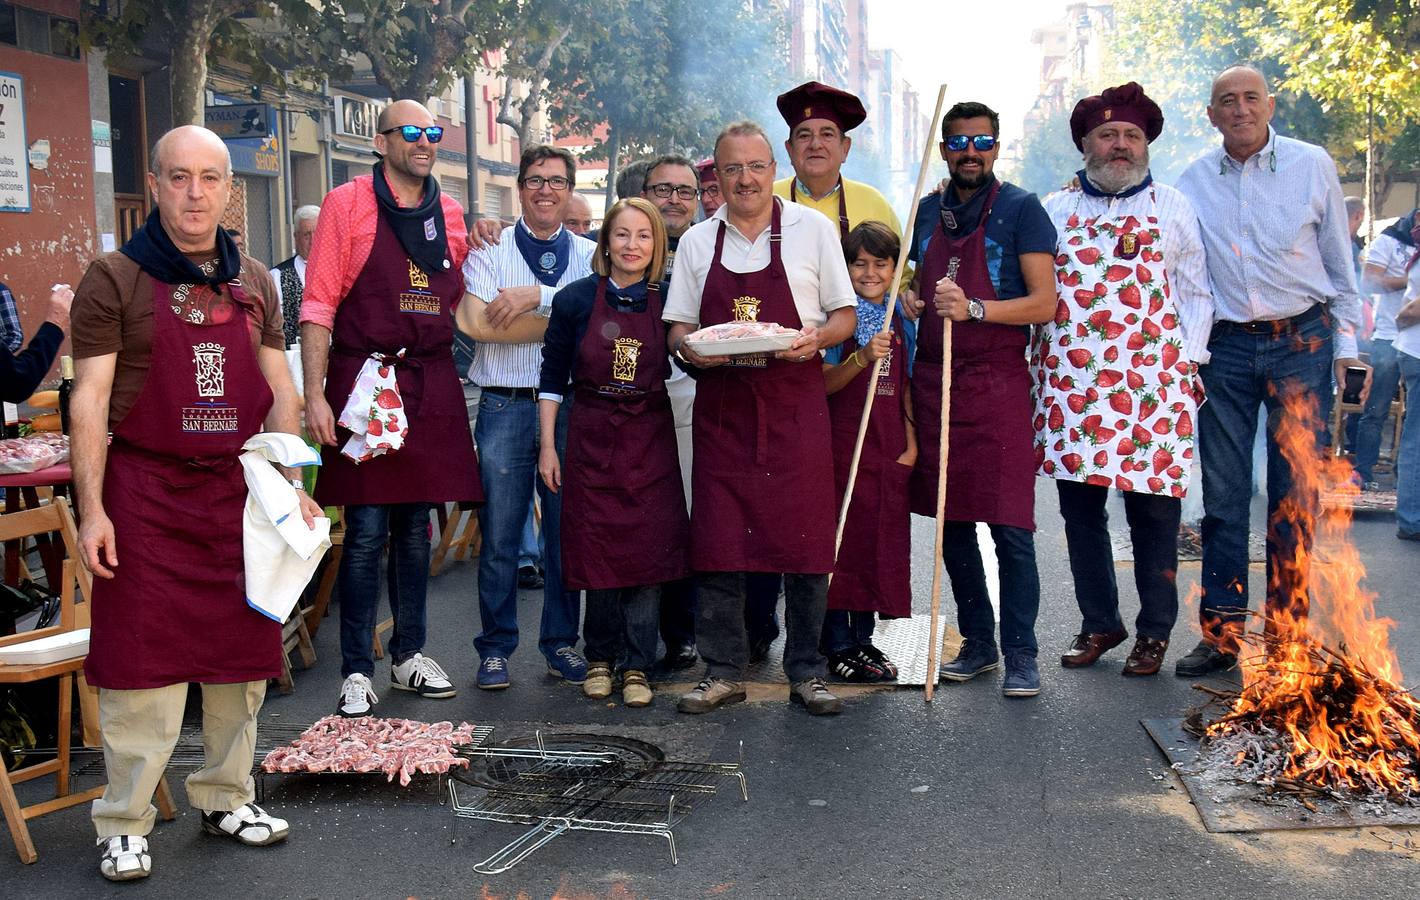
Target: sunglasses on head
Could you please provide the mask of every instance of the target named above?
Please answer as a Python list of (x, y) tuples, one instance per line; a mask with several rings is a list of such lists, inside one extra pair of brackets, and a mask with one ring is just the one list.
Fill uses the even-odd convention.
[(421, 128), (415, 125), (405, 125), (384, 130), (379, 133), (386, 136), (398, 131), (407, 143), (416, 143), (419, 139), (421, 134), (425, 135), (430, 143), (439, 143), (442, 138), (444, 129), (440, 126), (435, 125)]
[(944, 142), (948, 150), (954, 152), (960, 152), (965, 150), (970, 142), (978, 152), (988, 152), (997, 144), (997, 139), (994, 135), (982, 134), (971, 136), (960, 134), (955, 134), (947, 137)]

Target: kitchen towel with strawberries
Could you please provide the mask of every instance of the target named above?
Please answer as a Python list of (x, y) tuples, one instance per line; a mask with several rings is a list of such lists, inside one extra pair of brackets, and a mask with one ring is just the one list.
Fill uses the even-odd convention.
[(352, 435), (341, 449), (342, 454), (357, 464), (387, 453), (393, 453), (403, 445), (409, 430), (395, 374), (395, 366), (404, 356), (406, 350), (402, 349), (393, 357), (375, 353), (365, 360), (338, 420), (339, 425), (351, 431)]
[(1058, 299), (1054, 320), (1037, 328), (1032, 353), (1035, 394), (1036, 458), (1040, 475), (1166, 496), (1183, 497), (1187, 490), (1194, 448), (1193, 366), (1183, 354), (1183, 336), (1169, 286), (1158, 217), (1151, 188), (1151, 212), (1142, 221), (1133, 215), (1084, 219), (1073, 213), (1060, 230), (1055, 261)]

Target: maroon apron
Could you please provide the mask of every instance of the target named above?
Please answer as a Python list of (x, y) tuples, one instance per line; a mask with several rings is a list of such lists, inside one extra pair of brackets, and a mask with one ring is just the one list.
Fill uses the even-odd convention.
[[(891, 354), (886, 358), (887, 368), (879, 379), (858, 468), (853, 497), (828, 596), (828, 609), (876, 612), (889, 619), (911, 616), (909, 478), (913, 469), (896, 461), (906, 449), (905, 404), (907, 389), (905, 346), (899, 334), (894, 333)], [(872, 370), (864, 367), (846, 387), (828, 397), (832, 433), (836, 490), (840, 505), (847, 486), (849, 471)], [(846, 355), (859, 348), (852, 337), (843, 346)]]
[(395, 363), (396, 377), (409, 428), (406, 441), (400, 449), (357, 464), (339, 452), (352, 432), (338, 426), (336, 447), (322, 447), (322, 464), (316, 487), (316, 500), (323, 505), (471, 502), (483, 501), (478, 463), (470, 431), (465, 400), (452, 355), (454, 331), (453, 311), (463, 294), (463, 279), (456, 267), (426, 274), (410, 260), (393, 231), (380, 215), (370, 257), (336, 311), (325, 391), (326, 399), (337, 415), (345, 406), (363, 362), (374, 352), (392, 357), (404, 348), (406, 355)]
[[(1020, 326), (970, 321), (954, 323), (946, 519), (1013, 526), (1034, 530), (1033, 514), (1035, 474), (1032, 386), (1026, 360), (1027, 330)], [(930, 301), (921, 316), (911, 385), (919, 452), (911, 483), (912, 513), (935, 516), (941, 418), (941, 385), (944, 329), (948, 324)], [(930, 298), (939, 279), (949, 275), (969, 297), (989, 304), (997, 299), (986, 261), (984, 232), (1001, 185), (998, 181), (987, 199), (977, 228), (965, 237), (952, 239), (938, 222), (929, 241), (919, 271), (920, 293)]]
[(186, 682), (227, 683), (263, 680), (281, 674), (281, 625), (248, 606), (244, 591), (243, 520), (247, 491), (239, 455), (246, 440), (260, 431), (273, 399), (253, 346), (246, 296), (236, 281), (228, 284), (234, 304), (215, 304), (210, 325), (194, 325), (181, 320), (171, 311), (174, 286), (154, 281), (151, 360), (145, 382), (131, 410), (114, 430), (104, 476), (103, 505), (113, 524), (120, 564), (113, 579), (93, 578), (91, 642), (84, 670), (91, 684), (105, 689), (150, 689)]
[(680, 473), (673, 417), (664, 381), (671, 375), (659, 287), (650, 285), (645, 312), (614, 310), (606, 300), (607, 276), (600, 276), (586, 332), (577, 350), (573, 373), (574, 394), (563, 464), (561, 538), (563, 583), (567, 588), (599, 590), (650, 585), (677, 580), (689, 574), (689, 525)]
[[(730, 363), (702, 371), (697, 383), (693, 415), (692, 514), (692, 567), (698, 571), (740, 571), (827, 574), (832, 570), (835, 517), (831, 445), (826, 396), (820, 358), (799, 362), (762, 355), (735, 358)], [(699, 323), (705, 327), (731, 321), (765, 321), (796, 329), (802, 326), (781, 259), (781, 201), (775, 199), (772, 213), (769, 266), (755, 272), (735, 273), (720, 263), (727, 224), (720, 221), (713, 256), (702, 294)]]
[[(838, 184), (838, 223), (841, 241), (846, 241), (851, 232), (846, 204), (845, 189), (841, 177)], [(789, 196), (790, 202), (797, 202), (797, 193), (796, 188), (797, 178), (790, 178)]]

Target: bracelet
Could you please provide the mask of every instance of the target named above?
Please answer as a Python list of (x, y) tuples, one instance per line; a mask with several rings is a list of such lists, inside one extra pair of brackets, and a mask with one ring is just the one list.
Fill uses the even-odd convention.
[(866, 363), (862, 361), (860, 354), (860, 350), (856, 350), (851, 354), (851, 358), (861, 369), (866, 369)]

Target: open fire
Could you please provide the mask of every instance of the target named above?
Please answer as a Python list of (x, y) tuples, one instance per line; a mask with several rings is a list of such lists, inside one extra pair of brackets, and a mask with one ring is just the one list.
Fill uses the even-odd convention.
[(1244, 688), (1236, 693), (1209, 692), (1227, 701), (1227, 710), (1203, 728), (1201, 763), (1215, 767), (1232, 766), (1234, 778), (1295, 796), (1311, 808), (1310, 797), (1420, 805), (1420, 701), (1402, 686), (1400, 667), (1388, 640), (1393, 621), (1375, 615), (1375, 596), (1364, 588), (1365, 568), (1350, 537), (1351, 511), (1345, 504), (1322, 513), (1311, 501), (1324, 488), (1346, 490), (1352, 474), (1348, 464), (1317, 451), (1315, 402), (1308, 396), (1287, 396), (1278, 443), (1296, 473), (1295, 488), (1279, 512), (1280, 527), (1294, 529), (1299, 537), (1297, 553), (1269, 573), (1269, 592), (1281, 600), (1268, 607), (1263, 630), (1240, 636), (1239, 656)]

